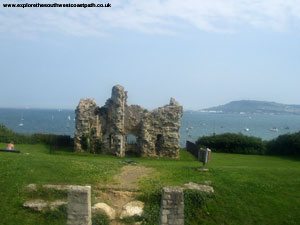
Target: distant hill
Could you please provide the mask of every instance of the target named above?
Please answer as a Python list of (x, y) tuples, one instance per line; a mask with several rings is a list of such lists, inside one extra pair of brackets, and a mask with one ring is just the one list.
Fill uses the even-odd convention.
[(242, 100), (238, 101), (233, 101), (227, 104), (209, 108), (202, 110), (203, 111), (219, 112), (228, 113), (266, 113), (271, 114), (269, 113), (278, 114), (299, 114), (300, 116), (300, 105), (290, 105), (264, 101), (246, 100)]

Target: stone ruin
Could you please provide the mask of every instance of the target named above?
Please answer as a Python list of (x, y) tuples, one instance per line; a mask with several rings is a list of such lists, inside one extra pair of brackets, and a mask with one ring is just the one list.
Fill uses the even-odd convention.
[(182, 116), (183, 108), (172, 97), (168, 106), (160, 107), (150, 112), (137, 105), (127, 105), (127, 93), (122, 86), (117, 85), (112, 88), (112, 96), (108, 99), (103, 107), (99, 107), (93, 99), (81, 99), (75, 111), (76, 115), (75, 148), (75, 152), (83, 152), (113, 154), (119, 157), (124, 157), (126, 153), (133, 153), (140, 156), (149, 156), (170, 157), (175, 158), (179, 157), (180, 141), (180, 136), (179, 132), (180, 126), (180, 119)]

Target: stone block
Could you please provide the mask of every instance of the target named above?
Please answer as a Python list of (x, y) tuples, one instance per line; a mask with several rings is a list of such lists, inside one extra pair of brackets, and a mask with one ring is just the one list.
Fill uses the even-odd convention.
[[(184, 196), (183, 189), (179, 187), (167, 187), (163, 188), (161, 204), (160, 217), (160, 225), (168, 224), (169, 225), (183, 225), (184, 223)], [(167, 198), (169, 200), (164, 200)]]
[(73, 186), (69, 189), (68, 194), (68, 208), (67, 213), (68, 211), (67, 225), (91, 225), (91, 187), (89, 186)]

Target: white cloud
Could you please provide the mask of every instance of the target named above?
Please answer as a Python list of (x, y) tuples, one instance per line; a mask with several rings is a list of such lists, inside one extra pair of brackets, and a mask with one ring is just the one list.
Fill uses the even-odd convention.
[[(41, 33), (54, 32), (79, 36), (83, 35), (88, 36), (109, 35), (113, 29), (122, 29), (150, 33), (177, 33), (184, 26), (193, 26), (198, 29), (207, 31), (218, 32), (229, 32), (238, 30), (238, 26), (247, 26), (262, 29), (267, 29), (277, 31), (285, 31), (293, 29), (300, 24), (300, 0), (150, 0), (111, 0), (112, 8), (15, 8), (8, 8), (0, 7), (0, 33), (4, 34), (14, 34), (20, 36), (35, 36)], [(40, 3), (68, 2), (73, 3), (82, 3), (82, 0), (39, 0)], [(96, 3), (107, 3), (99, 0), (84, 0), (85, 3), (93, 2)], [(36, 0), (19, 1), (17, 3), (36, 3)], [(12, 0), (3, 0), (2, 3), (12, 3)]]

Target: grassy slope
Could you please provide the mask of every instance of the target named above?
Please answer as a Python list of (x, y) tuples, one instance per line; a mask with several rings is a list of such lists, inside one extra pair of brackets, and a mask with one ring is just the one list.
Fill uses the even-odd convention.
[[(158, 172), (152, 175), (151, 179), (144, 179), (141, 183), (142, 189), (150, 189), (154, 186), (158, 187), (166, 185), (181, 185), (190, 181), (200, 183), (206, 180), (211, 180), (216, 192), (216, 197), (208, 202), (206, 206), (199, 214), (200, 220), (195, 220), (195, 224), (282, 224), (296, 224), (300, 219), (300, 161), (284, 158), (265, 156), (239, 155), (229, 154), (213, 154), (212, 162), (208, 166), (210, 173), (199, 173), (196, 168), (201, 165), (190, 155), (183, 150), (180, 160), (132, 158), (142, 165), (155, 168)], [(89, 184), (94, 185), (98, 182), (109, 182), (111, 176), (119, 171), (121, 159), (110, 156), (98, 155), (77, 154), (66, 152), (50, 155), (47, 146), (41, 145), (18, 145), (17, 147), (24, 154), (0, 153), (0, 224), (6, 225), (31, 224), (64, 224), (64, 220), (31, 212), (22, 208), (22, 204), (28, 197), (23, 190), (28, 183), (48, 184)], [(0, 148), (4, 148), (5, 144), (0, 144)]]
[[(65, 224), (65, 222), (59, 219), (46, 217), (36, 213), (32, 213), (28, 210), (23, 210), (22, 205), (28, 197), (24, 192), (24, 187), (30, 183), (45, 184), (76, 184), (80, 185), (87, 184), (94, 184), (98, 182), (107, 182), (113, 174), (117, 173), (120, 166), (119, 159), (109, 156), (96, 157), (92, 155), (81, 154), (80, 156), (68, 152), (60, 154), (50, 155), (48, 146), (42, 145), (17, 145), (16, 148), (22, 151), (22, 154), (6, 153), (1, 152), (0, 157), (0, 211), (1, 225), (50, 224), (48, 225), (61, 224)], [(4, 148), (5, 144), (0, 144), (0, 148)]]

